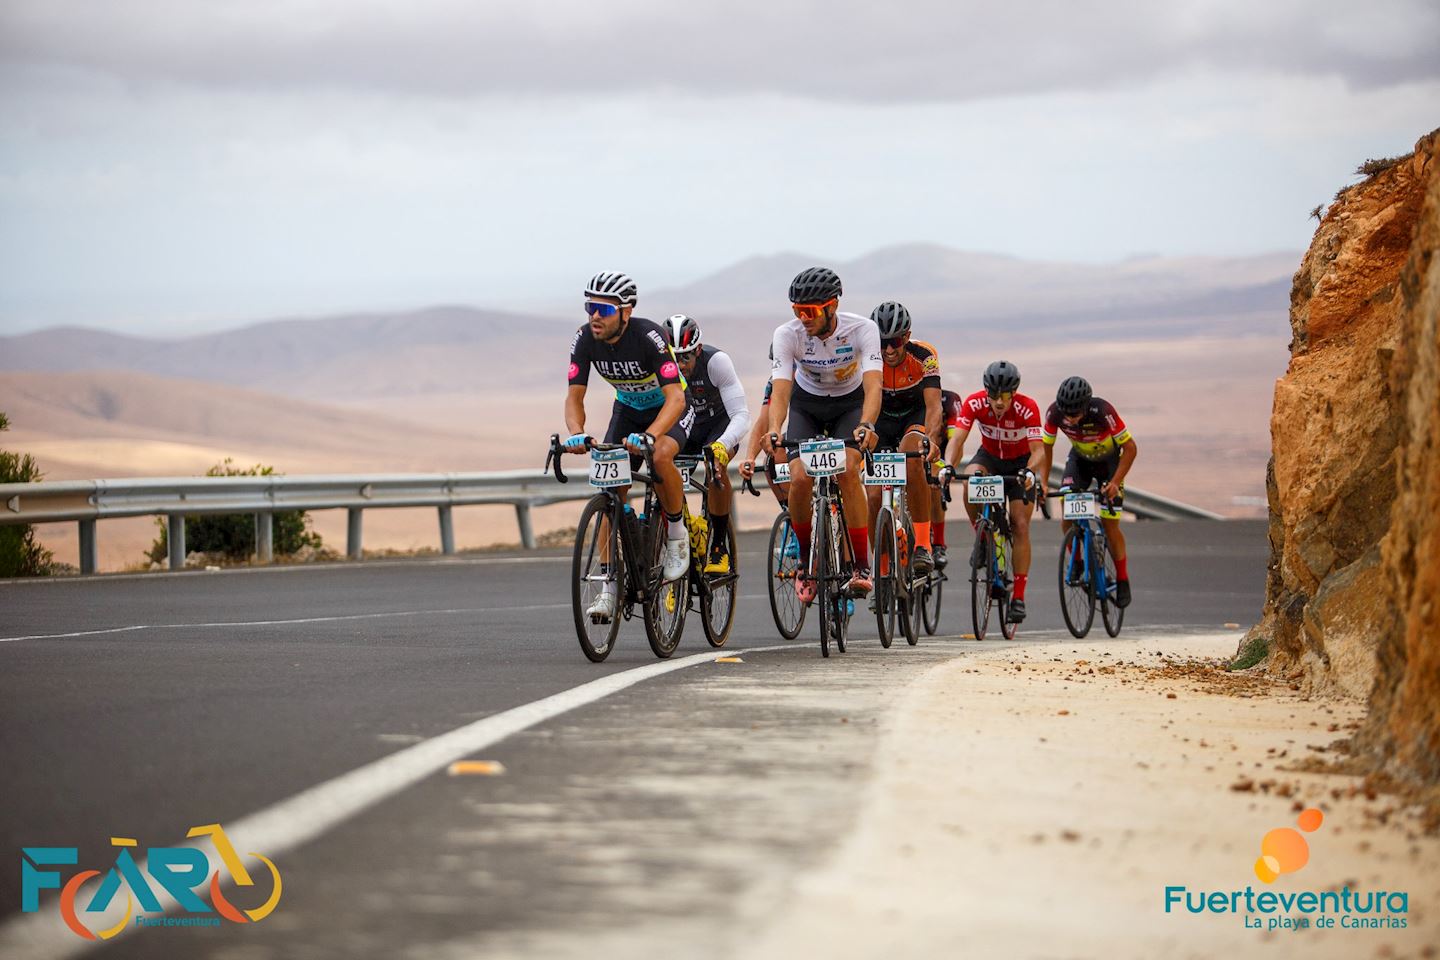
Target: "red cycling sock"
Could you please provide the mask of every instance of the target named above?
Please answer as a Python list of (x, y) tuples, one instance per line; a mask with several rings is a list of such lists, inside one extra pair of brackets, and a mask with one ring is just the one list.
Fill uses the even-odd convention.
[(792, 527), (798, 540), (801, 566), (808, 569), (809, 552), (811, 535), (811, 523), (800, 523), (792, 520)]
[(1028, 574), (1016, 574), (1014, 585), (1014, 599), (1023, 601), (1026, 586), (1028, 578)]
[(944, 520), (939, 521), (932, 521), (932, 536), (935, 547), (947, 547), (945, 533), (946, 524)]
[(1128, 557), (1121, 557), (1115, 559), (1117, 575), (1117, 579), (1121, 581), (1128, 581), (1128, 572), (1127, 565)]
[(928, 550), (932, 548), (931, 538), (932, 530), (930, 522), (926, 522), (914, 521), (914, 527), (916, 536), (917, 546), (926, 548)]
[(868, 549), (868, 530), (864, 527), (858, 528), (848, 528), (848, 532), (857, 567), (868, 568), (869, 564)]

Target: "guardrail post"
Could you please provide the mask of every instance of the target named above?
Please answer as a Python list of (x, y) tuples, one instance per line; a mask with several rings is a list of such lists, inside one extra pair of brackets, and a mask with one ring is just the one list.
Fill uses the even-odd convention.
[(532, 550), (536, 548), (536, 542), (533, 530), (531, 515), (531, 507), (529, 503), (516, 503), (515, 507), (521, 538), (521, 544), (524, 549)]
[(444, 505), (438, 508), (441, 542), (441, 550), (444, 555), (453, 555), (455, 551), (452, 512), (452, 506)]
[(362, 528), (363, 508), (348, 508), (347, 539), (347, 555), (349, 559), (358, 560), (362, 558)]
[(169, 514), (168, 519), (168, 525), (169, 569), (174, 570), (184, 569), (186, 557), (185, 526), (185, 518), (183, 514)]
[(261, 563), (272, 563), (274, 558), (273, 537), (274, 528), (273, 514), (266, 512), (254, 514), (256, 535), (255, 537), (257, 561)]
[(80, 570), (82, 574), (95, 574), (98, 566), (97, 533), (97, 521), (93, 519), (79, 520), (79, 558)]

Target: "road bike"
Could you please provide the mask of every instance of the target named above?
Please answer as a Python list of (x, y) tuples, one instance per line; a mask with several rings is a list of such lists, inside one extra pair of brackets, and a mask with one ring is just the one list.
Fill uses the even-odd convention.
[(1123, 623), (1124, 611), (1115, 601), (1118, 578), (1113, 554), (1100, 519), (1101, 512), (1116, 511), (1111, 501), (1092, 492), (1078, 492), (1063, 488), (1047, 497), (1062, 498), (1062, 519), (1070, 524), (1061, 543), (1058, 577), (1062, 612), (1068, 629), (1077, 638), (1086, 637), (1092, 625), (1098, 602), (1106, 632), (1111, 637), (1118, 636)]
[[(793, 528), (787, 503), (782, 505), (772, 524), (768, 541), (766, 581), (771, 613), (778, 631), (786, 640), (793, 640), (802, 630), (808, 607), (796, 595), (795, 581), (799, 575), (801, 551), (798, 537)], [(789, 463), (771, 458), (765, 468), (770, 486), (789, 482)], [(746, 477), (742, 487), (743, 491), (759, 496), (750, 479)]]
[[(664, 510), (659, 503), (652, 448), (647, 445), (643, 457), (644, 472), (632, 471), (630, 455), (624, 445), (591, 442), (586, 446), (591, 458), (590, 484), (599, 490), (585, 505), (578, 523), (573, 553), (571, 586), (574, 621), (581, 650), (593, 662), (602, 662), (613, 652), (621, 621), (630, 619), (636, 607), (641, 607), (648, 642), (657, 658), (669, 658), (679, 644), (689, 606), (689, 584), (694, 563), (678, 580), (663, 580), (663, 558), (666, 538)], [(544, 470), (553, 469), (559, 483), (569, 482), (561, 466), (563, 448), (558, 434), (552, 436)], [(592, 617), (588, 608), (607, 587), (616, 597), (616, 610), (608, 619)], [(644, 484), (643, 512), (638, 516), (618, 491), (637, 482)]]
[(807, 475), (813, 479), (812, 504), (812, 520), (809, 570), (800, 572), (798, 577), (815, 582), (816, 593), (812, 603), (817, 609), (820, 622), (820, 643), (822, 656), (829, 657), (832, 642), (839, 652), (845, 652), (850, 618), (854, 611), (854, 602), (847, 585), (854, 574), (854, 557), (847, 531), (842, 493), (837, 478), (846, 468), (846, 449), (861, 449), (869, 463), (869, 454), (856, 441), (821, 437), (803, 441), (784, 441), (779, 445), (788, 451), (797, 451)]
[[(993, 475), (971, 475), (966, 478), (968, 501), (981, 507), (976, 524), (976, 548), (970, 560), (972, 623), (976, 640), (985, 640), (992, 608), (998, 613), (1002, 636), (1013, 640), (1018, 624), (1009, 622), (1007, 614), (1013, 595), (1014, 579), (1012, 547), (1008, 507), (1012, 492), (1021, 488), (1018, 478)], [(982, 561), (978, 566), (973, 560), (978, 557)], [(1018, 492), (1013, 499), (1022, 499)]]
[[(948, 579), (946, 572), (937, 565), (930, 572), (925, 583), (920, 587), (919, 596), (922, 624), (927, 635), (934, 636), (938, 630), (943, 592), (943, 585)], [(950, 483), (954, 475), (953, 469), (947, 465), (931, 480), (932, 484), (938, 484), (941, 491), (942, 504), (949, 504), (952, 499)], [(945, 523), (943, 513), (937, 522), (932, 516), (932, 530), (935, 523)]]
[(919, 621), (925, 618), (927, 632), (933, 635), (938, 624), (940, 587), (944, 580), (944, 573), (934, 568), (924, 574), (915, 574), (912, 561), (915, 538), (913, 522), (909, 511), (906, 478), (906, 460), (920, 459), (925, 466), (926, 482), (936, 486), (940, 482), (928, 468), (930, 441), (926, 438), (919, 452), (876, 452), (868, 459), (864, 485), (881, 488), (881, 500), (873, 529), (874, 587), (870, 607), (875, 613), (882, 647), (889, 648), (893, 641), (897, 619), (908, 644), (917, 645)]
[[(702, 626), (707, 640), (712, 647), (719, 648), (725, 644), (732, 625), (737, 596), (739, 558), (733, 523), (727, 526), (726, 552), (730, 559), (730, 571), (726, 573), (706, 573), (704, 567), (710, 554), (713, 524), (709, 506), (708, 490), (719, 485), (719, 468), (715, 462), (713, 453), (707, 446), (701, 456), (677, 456), (674, 463), (692, 489), (701, 493), (701, 512), (693, 515), (686, 504), (685, 517), (690, 536), (691, 568), (689, 579), (689, 606), (700, 613)], [(694, 470), (704, 463), (704, 483), (695, 481)]]

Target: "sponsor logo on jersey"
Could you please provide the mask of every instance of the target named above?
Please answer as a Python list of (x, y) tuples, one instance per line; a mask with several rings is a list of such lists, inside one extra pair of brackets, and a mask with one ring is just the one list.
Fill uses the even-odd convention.
[(668, 378), (678, 378), (679, 374), (679, 370), (677, 364), (672, 360), (664, 363), (660, 370), (660, 376)]
[(572, 361), (569, 366), (568, 378), (572, 380), (578, 376), (580, 371), (579, 365)]

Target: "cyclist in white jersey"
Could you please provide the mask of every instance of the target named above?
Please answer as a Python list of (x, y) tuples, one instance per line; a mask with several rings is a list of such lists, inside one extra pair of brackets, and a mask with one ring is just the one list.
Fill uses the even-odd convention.
[[(778, 327), (773, 336), (772, 395), (768, 408), (770, 432), (766, 439), (766, 450), (774, 456), (783, 424), (785, 440), (796, 441), (822, 436), (851, 438), (872, 451), (877, 443), (874, 422), (880, 413), (882, 396), (882, 363), (878, 328), (869, 318), (837, 311), (842, 288), (838, 276), (828, 268), (814, 266), (797, 275), (789, 290), (796, 318)], [(857, 450), (847, 450), (847, 470), (838, 476), (856, 568), (849, 586), (855, 596), (865, 596), (872, 586), (869, 570), (867, 505), (860, 474), (862, 458)], [(812, 483), (798, 461), (792, 465), (790, 506), (793, 525), (801, 545), (802, 569), (808, 569)], [(816, 589), (813, 579), (801, 576), (794, 581), (802, 603), (813, 600)]]

